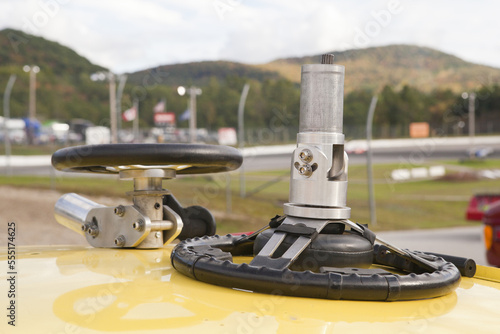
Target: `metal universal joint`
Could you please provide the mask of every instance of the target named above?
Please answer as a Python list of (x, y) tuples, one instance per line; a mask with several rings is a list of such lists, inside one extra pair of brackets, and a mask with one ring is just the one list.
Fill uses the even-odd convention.
[[(146, 226), (150, 228), (147, 235), (136, 248), (158, 248), (162, 247), (170, 230), (177, 224), (171, 221), (164, 220), (166, 215), (164, 211), (163, 202), (163, 196), (169, 192), (162, 188), (162, 180), (175, 178), (175, 170), (153, 168), (153, 169), (142, 170), (138, 169), (124, 170), (120, 172), (120, 178), (125, 179), (133, 179), (134, 185), (134, 191), (127, 193), (132, 196), (134, 207), (145, 216), (150, 219), (149, 225), (142, 218), (129, 223), (133, 230), (141, 232), (146, 230)], [(171, 220), (177, 220), (177, 217)]]
[(297, 146), (292, 157), (289, 201), (284, 207), (284, 213), (291, 216), (320, 219), (348, 219), (350, 215), (350, 208), (346, 207), (348, 158), (344, 151), (343, 114), (344, 66), (333, 64), (333, 55), (322, 55), (322, 63), (303, 65), (301, 75), (300, 119), (299, 124), (299, 132), (297, 136)]

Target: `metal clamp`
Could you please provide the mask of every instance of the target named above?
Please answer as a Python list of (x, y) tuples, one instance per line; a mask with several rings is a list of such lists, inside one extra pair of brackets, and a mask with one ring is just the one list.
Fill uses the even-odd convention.
[(134, 179), (134, 191), (129, 193), (133, 199), (133, 205), (124, 206), (106, 207), (73, 193), (63, 195), (57, 202), (55, 208), (57, 221), (85, 236), (90, 245), (95, 247), (118, 248), (158, 248), (172, 241), (181, 233), (183, 225), (181, 217), (171, 208), (163, 204), (163, 196), (170, 193), (162, 188), (162, 179), (175, 177), (175, 170), (161, 169), (131, 169), (127, 168), (120, 171), (120, 178), (125, 179)]
[[(283, 255), (277, 259), (272, 257), (274, 253), (287, 236), (287, 232), (276, 231), (266, 244), (250, 263), (250, 265), (271, 268), (281, 270), (289, 267), (297, 258), (308, 245), (312, 242), (313, 238), (303, 235), (299, 236)], [(317, 235), (330, 221), (328, 220), (303, 219), (294, 217), (286, 217), (284, 221), (281, 223), (280, 227), (286, 226), (295, 227), (299, 224), (316, 232)]]

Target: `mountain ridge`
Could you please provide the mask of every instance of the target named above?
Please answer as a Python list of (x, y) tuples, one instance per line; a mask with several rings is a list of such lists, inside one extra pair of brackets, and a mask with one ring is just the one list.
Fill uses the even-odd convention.
[[(435, 89), (449, 89), (456, 93), (469, 90), (477, 89), (483, 85), (500, 81), (500, 68), (469, 62), (458, 57), (429, 47), (405, 44), (393, 44), (389, 45), (339, 51), (324, 52), (335, 54), (335, 64), (346, 66), (345, 91), (350, 92), (358, 89), (369, 90), (375, 93), (381, 90), (386, 84), (400, 89), (405, 85), (410, 85), (425, 92), (429, 92)], [(203, 61), (171, 64), (167, 64), (131, 73), (132, 82), (135, 77), (153, 70), (172, 71), (173, 74), (168, 82), (172, 84), (182, 82), (201, 85), (207, 82), (210, 76), (221, 78), (227, 75), (231, 68), (238, 70), (231, 74), (241, 75), (243, 73), (247, 76), (258, 80), (273, 79), (280, 77), (287, 79), (295, 83), (300, 83), (300, 67), (304, 64), (318, 63), (322, 54), (308, 56), (280, 58), (267, 63), (259, 64), (248, 64), (231, 61)], [(201, 66), (218, 68), (219, 72), (207, 71), (204, 76), (201, 71), (193, 69)]]
[[(437, 88), (444, 89), (450, 89), (455, 92), (460, 92), (466, 90), (475, 89), (484, 84), (485, 79), (499, 81), (500, 77), (500, 69), (485, 65), (470, 63), (456, 56), (445, 53), (435, 49), (420, 46), (403, 44), (391, 45), (350, 50), (325, 52), (335, 54), (335, 63), (346, 67), (345, 91), (347, 92), (357, 89), (366, 89), (379, 91), (386, 85), (401, 87), (407, 84), (426, 92)], [(303, 57), (281, 58), (265, 64), (255, 65), (256, 67), (280, 73), (284, 77), (294, 82), (300, 82), (300, 68), (301, 64), (317, 63), (322, 55), (313, 55)]]
[[(458, 57), (428, 47), (405, 44), (388, 45), (341, 51), (331, 51), (327, 52), (335, 55), (335, 63), (346, 67), (345, 91), (348, 92), (359, 89), (374, 91), (380, 91), (386, 84), (397, 88), (406, 85), (410, 85), (427, 93), (437, 88), (459, 92), (478, 88), (488, 82), (500, 80), (500, 68), (468, 62)], [(241, 62), (222, 60), (167, 64), (128, 73), (130, 82), (138, 84), (145, 74), (153, 71), (167, 73), (160, 84), (167, 85), (206, 85), (212, 76), (222, 81), (226, 76), (240, 76), (260, 81), (284, 78), (296, 83), (300, 83), (300, 66), (303, 64), (318, 63), (321, 54), (298, 57), (279, 58), (267, 63), (259, 64), (246, 64)], [(17, 30), (7, 28), (0, 32), (0, 65), (41, 63), (55, 65), (54, 59), (59, 58), (58, 66), (51, 70), (57, 75), (85, 73), (107, 70), (105, 67), (94, 64), (68, 47), (41, 37), (29, 35)], [(16, 48), (24, 49), (23, 57), (19, 57), (22, 52), (11, 52)]]

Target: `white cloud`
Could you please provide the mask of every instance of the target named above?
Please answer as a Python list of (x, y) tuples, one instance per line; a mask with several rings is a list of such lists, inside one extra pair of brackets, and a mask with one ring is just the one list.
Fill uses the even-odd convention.
[(248, 62), (255, 63), (270, 61), (278, 57), (299, 56), (312, 54), (332, 49), (343, 36), (344, 27), (349, 24), (347, 18), (341, 15), (341, 10), (333, 4), (317, 1), (313, 1), (290, 8), (286, 7), (272, 8), (251, 7), (235, 11), (227, 21), (228, 27), (227, 39), (223, 49), (221, 50), (220, 57), (232, 59), (242, 59)]
[[(0, 28), (9, 27), (26, 30), (71, 47), (95, 63), (108, 67), (118, 72), (132, 71), (162, 64), (200, 60), (227, 59), (254, 63), (265, 62), (281, 57), (309, 55), (331, 50), (398, 43), (424, 45), (448, 52), (470, 61), (500, 66), (500, 41), (497, 37), (500, 25), (497, 15), (500, 4), (492, 0), (485, 0), (473, 2), (463, 0), (455, 1), (448, 0), (438, 1), (384, 0), (344, 1), (312, 0), (307, 2), (298, 0), (211, 0), (207, 1), (141, 0), (104, 1), (100, 0), (5, 0), (0, 3)], [(396, 3), (402, 9), (396, 14), (391, 14), (388, 22), (376, 14), (387, 10)]]

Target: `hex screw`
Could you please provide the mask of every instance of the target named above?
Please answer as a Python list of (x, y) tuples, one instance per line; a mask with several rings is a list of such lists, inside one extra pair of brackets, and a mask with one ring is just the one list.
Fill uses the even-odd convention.
[(125, 207), (122, 205), (120, 205), (114, 208), (114, 214), (119, 215), (117, 216), (123, 217), (125, 213)]
[(114, 241), (115, 245), (119, 247), (123, 247), (125, 245), (125, 241), (126, 241), (124, 236), (123, 235), (119, 235)]
[(83, 232), (87, 232), (89, 230), (90, 226), (90, 224), (88, 223), (86, 223), (82, 225), (81, 228)]
[(132, 226), (135, 230), (140, 231), (142, 231), (144, 228), (144, 221), (141, 219), (138, 220), (132, 224)]
[(161, 208), (161, 204), (159, 203), (155, 203), (154, 206), (155, 209), (157, 210)]
[(304, 149), (299, 153), (299, 157), (303, 162), (308, 163), (312, 161), (313, 157), (313, 156), (312, 152), (308, 149)]
[(300, 166), (298, 170), (299, 174), (306, 177), (310, 177), (311, 176), (313, 171), (310, 165), (306, 164), (307, 165)]
[(91, 225), (93, 226), (89, 227), (88, 231), (86, 232), (90, 233), (88, 234), (95, 238), (99, 233), (99, 230), (97, 226), (95, 225)]

